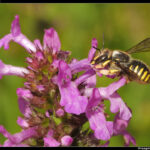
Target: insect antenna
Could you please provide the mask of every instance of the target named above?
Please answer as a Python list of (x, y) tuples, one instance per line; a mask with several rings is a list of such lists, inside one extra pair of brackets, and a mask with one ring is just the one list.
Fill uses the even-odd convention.
[(98, 48), (93, 46), (93, 48), (94, 48), (100, 52), (102, 52), (100, 51), (104, 49), (104, 31), (103, 33), (103, 38), (102, 49), (100, 49)]
[(92, 46), (92, 47), (100, 52), (101, 50), (99, 48)]

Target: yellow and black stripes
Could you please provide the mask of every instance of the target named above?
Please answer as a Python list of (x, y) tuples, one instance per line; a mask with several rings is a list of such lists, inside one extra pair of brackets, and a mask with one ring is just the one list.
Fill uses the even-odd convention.
[(145, 79), (144, 81), (147, 82), (149, 81), (150, 83), (150, 74), (148, 74)]
[(150, 71), (146, 65), (142, 62), (137, 60), (133, 60), (129, 65), (129, 69), (132, 73), (133, 71), (135, 75), (136, 74), (138, 79), (142, 81), (142, 82), (149, 83), (150, 81)]
[(129, 81), (136, 81), (140, 83), (150, 83), (150, 70), (146, 64), (141, 61), (136, 59), (132, 59), (132, 58), (128, 53), (117, 50), (112, 51), (108, 49), (102, 49), (99, 53), (94, 56), (90, 63), (93, 68), (99, 71), (100, 70), (102, 74), (107, 75), (125, 76), (127, 77)]

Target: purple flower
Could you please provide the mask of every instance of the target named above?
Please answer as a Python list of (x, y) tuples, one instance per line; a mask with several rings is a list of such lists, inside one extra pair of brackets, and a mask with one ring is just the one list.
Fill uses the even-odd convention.
[(61, 138), (61, 142), (62, 146), (70, 146), (71, 145), (73, 141), (72, 137), (71, 137), (67, 135), (66, 135)]
[(61, 138), (61, 142), (59, 142), (53, 137), (54, 133), (55, 132), (51, 129), (50, 129), (47, 134), (45, 138), (44, 139), (44, 146), (47, 147), (56, 147), (61, 145), (64, 146), (68, 146), (72, 144), (73, 140), (70, 136), (66, 135)]
[[(56, 31), (52, 28), (46, 29), (43, 38), (43, 46), (37, 38), (33, 43), (23, 34), (21, 32), (19, 21), (19, 16), (16, 15), (11, 27), (11, 32), (5, 36), (0, 40), (0, 47), (4, 46), (4, 49), (8, 49), (11, 40), (21, 45), (26, 49), (30, 56), (26, 58), (26, 62), (28, 65), (26, 68), (7, 65), (0, 60), (0, 79), (4, 75), (14, 75), (25, 78), (26, 80), (23, 88), (18, 88), (17, 91), (19, 108), (23, 116), (18, 118), (17, 123), (22, 128), (21, 132), (12, 135), (6, 131), (3, 126), (0, 126), (0, 133), (4, 135), (7, 139), (2, 146), (32, 146), (31, 138), (35, 140), (37, 146), (53, 147), (60, 146), (70, 146), (75, 143), (89, 146), (93, 145), (100, 146), (100, 140), (103, 140), (107, 142), (103, 146), (107, 146), (112, 136), (122, 135), (125, 141), (125, 146), (129, 146), (130, 143), (136, 145), (135, 139), (131, 136), (127, 130), (128, 125), (132, 115), (130, 110), (117, 92), (117, 90), (126, 84), (126, 79), (122, 76), (118, 81), (111, 84), (107, 87), (96, 88), (96, 74), (102, 78), (102, 74), (93, 69), (92, 65), (90, 63), (95, 54), (96, 49), (92, 47), (97, 47), (98, 43), (95, 38), (92, 39), (91, 48), (87, 58), (80, 60), (75, 59), (69, 60), (70, 51), (60, 51), (61, 45), (60, 40)], [(105, 107), (104, 100), (110, 100), (110, 113), (116, 113), (115, 120), (107, 120), (107, 115), (105, 111)], [(89, 122), (89, 126), (94, 131), (88, 130), (82, 131), (82, 126), (87, 122)], [(113, 78), (116, 76), (108, 76), (107, 77)], [(77, 74), (82, 71), (81, 75)]]
[[(89, 53), (89, 59), (87, 60), (85, 59), (81, 61), (77, 61), (71, 64), (70, 68), (66, 66), (64, 62), (62, 66), (63, 67), (59, 66), (58, 83), (61, 94), (62, 98), (64, 95), (64, 99), (63, 102), (65, 103), (62, 103), (62, 99), (61, 98), (60, 104), (65, 107), (66, 112), (73, 113), (74, 108), (70, 107), (69, 111), (68, 109), (67, 111), (67, 107), (71, 101), (67, 97), (73, 91), (75, 91), (75, 89), (69, 89), (69, 83), (71, 79), (71, 74), (73, 74), (77, 72), (82, 70), (86, 71), (85, 73), (75, 80), (75, 86), (81, 84), (82, 84), (86, 87), (84, 89), (80, 89), (80, 94), (84, 93), (85, 97), (90, 97), (89, 101), (88, 99), (88, 104), (86, 108), (86, 115), (90, 123), (90, 126), (93, 131), (94, 129), (94, 134), (97, 139), (105, 140), (109, 140), (113, 134), (113, 122), (111, 121), (106, 121), (105, 114), (104, 116), (103, 104), (99, 105), (101, 103), (102, 99), (106, 99), (110, 100), (111, 104), (110, 110), (114, 113), (119, 112), (120, 117), (123, 119), (127, 120), (131, 118), (131, 113), (121, 98), (116, 92), (118, 89), (126, 83), (126, 79), (122, 78), (117, 82), (113, 83), (109, 86), (105, 88), (101, 88), (95, 89), (96, 83), (96, 79), (95, 72), (89, 65), (88, 67), (89, 62), (93, 56), (96, 49), (92, 48), (91, 49)], [(67, 86), (69, 93), (65, 94), (65, 93), (60, 85), (61, 83), (65, 85), (65, 89)], [(96, 39), (93, 39), (92, 42), (92, 47), (97, 45)], [(77, 102), (74, 98), (71, 104), (75, 103)], [(81, 102), (80, 106), (80, 108), (82, 104)], [(93, 45), (94, 42), (95, 45)], [(59, 80), (60, 77), (61, 80)], [(76, 96), (71, 96), (74, 97)]]
[(130, 142), (131, 143), (136, 146), (136, 142), (133, 136), (129, 135), (131, 134), (129, 133), (127, 131), (123, 133), (124, 141), (125, 139), (125, 146), (129, 146)]
[(47, 134), (45, 138), (44, 139), (44, 146), (47, 147), (55, 147), (60, 146), (60, 142), (59, 142), (55, 139), (53, 137), (53, 130), (50, 129)]
[(37, 127), (27, 128), (29, 129), (24, 130), (19, 133), (17, 133), (13, 135), (12, 135), (2, 126), (0, 126), (0, 133), (8, 139), (5, 141), (3, 146), (5, 147), (12, 146), (28, 146), (28, 145), (21, 143), (24, 141), (29, 138), (33, 137), (37, 137), (37, 133), (36, 131)]
[(17, 121), (18, 125), (19, 125), (23, 128), (28, 128), (29, 127), (29, 123), (24, 119), (20, 117), (19, 116)]
[(103, 106), (104, 105), (100, 104), (102, 100), (102, 99), (99, 93), (98, 89), (95, 88), (94, 90), (93, 88), (93, 92), (89, 101), (86, 111), (86, 115), (90, 123), (90, 126), (93, 131), (94, 129), (94, 134), (97, 139), (105, 140), (109, 140), (111, 137), (113, 133), (113, 122), (109, 121), (106, 121), (106, 119), (104, 113)]
[(9, 42), (12, 40), (17, 43), (21, 45), (22, 46), (27, 49), (27, 51), (31, 52), (31, 51), (35, 52), (36, 51), (35, 47), (26, 37), (26, 36), (21, 33), (19, 22), (19, 17), (20, 16), (16, 15), (14, 21), (12, 22), (11, 29), (11, 33), (3, 37), (0, 41), (0, 49), (3, 45), (4, 47), (4, 49), (8, 49), (9, 47)]
[(76, 85), (79, 85), (84, 82), (84, 83), (88, 89), (89, 88), (91, 87), (91, 88), (96, 86), (96, 78), (95, 71), (92, 69), (90, 69), (88, 70), (78, 78), (75, 80)]
[(26, 74), (30, 72), (26, 69), (22, 67), (17, 67), (10, 65), (8, 65), (4, 64), (0, 59), (0, 78), (1, 80), (2, 76), (7, 75), (14, 75), (22, 77), (24, 77), (25, 73)]
[(64, 110), (60, 108), (56, 111), (56, 115), (59, 117), (65, 116), (64, 115)]
[(120, 111), (119, 114), (121, 118), (125, 120), (129, 120), (130, 119), (132, 115), (130, 111), (119, 95), (120, 94), (116, 93), (117, 90), (126, 83), (126, 79), (124, 78), (122, 78), (118, 81), (113, 83), (107, 87), (105, 88), (99, 88), (99, 91), (101, 95), (104, 98), (102, 99), (106, 99), (110, 100), (110, 104), (111, 103), (110, 109), (112, 113), (116, 113), (116, 112)]
[(109, 140), (113, 134), (114, 135), (115, 130), (113, 128), (114, 125), (112, 121), (106, 121), (106, 118), (104, 114), (104, 110), (103, 99), (107, 99), (110, 100), (111, 105), (110, 108), (111, 112), (114, 113), (118, 112), (118, 116), (125, 121), (130, 119), (132, 115), (131, 116), (131, 112), (125, 104), (119, 95), (119, 94), (116, 93), (116, 90), (122, 86), (126, 83), (126, 79), (122, 78), (118, 81), (113, 83), (107, 87), (105, 88), (86, 88), (84, 96), (85, 95), (89, 96), (91, 95), (86, 112), (86, 116), (88, 117), (90, 124), (91, 129), (94, 130), (95, 137), (99, 139), (105, 140)]
[(128, 120), (124, 120), (120, 118), (119, 114), (118, 113), (115, 117), (113, 128), (114, 132), (112, 133), (116, 136), (117, 135), (123, 135), (125, 143), (125, 146), (129, 146), (130, 142), (134, 145), (136, 145), (136, 141), (135, 141), (134, 137), (131, 136), (126, 129), (129, 123), (130, 119)]
[(40, 92), (43, 91), (45, 90), (43, 89), (45, 89), (43, 85), (38, 85), (36, 86)]
[(57, 32), (52, 28), (45, 30), (44, 41), (44, 50), (47, 46), (48, 47), (53, 49), (53, 52), (56, 52), (60, 50), (61, 45)]
[(98, 43), (96, 39), (94, 37), (92, 40), (91, 46), (91, 50), (89, 51), (88, 60), (90, 63), (95, 54), (96, 50), (96, 49), (92, 47), (97, 47)]
[(57, 85), (58, 84), (61, 95), (60, 105), (65, 107), (65, 111), (69, 113), (79, 114), (84, 113), (88, 102), (87, 98), (83, 96), (81, 96), (79, 90), (77, 89), (77, 85), (73, 82), (71, 80), (72, 77), (70, 68), (64, 61), (60, 61), (59, 66), (58, 81)]
[(44, 140), (44, 146), (47, 147), (56, 147), (60, 146), (60, 143), (57, 141), (52, 137), (45, 137)]
[(22, 114), (27, 117), (30, 117), (31, 113), (32, 113), (30, 107), (29, 99), (33, 97), (30, 91), (26, 89), (18, 88), (17, 90), (18, 100), (19, 108)]

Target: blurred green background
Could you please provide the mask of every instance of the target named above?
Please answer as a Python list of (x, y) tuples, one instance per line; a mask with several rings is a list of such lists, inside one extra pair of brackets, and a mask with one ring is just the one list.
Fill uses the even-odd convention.
[[(42, 42), (44, 30), (53, 26), (57, 31), (60, 38), (63, 50), (69, 50), (72, 52), (72, 56), (78, 59), (82, 59), (88, 56), (88, 52), (91, 46), (91, 40), (94, 36), (99, 42), (98, 48), (102, 48), (102, 35), (105, 34), (105, 47), (112, 49), (117, 49), (126, 50), (141, 41), (150, 36), (150, 4), (78, 4), (58, 4), (0, 4), (0, 38), (9, 33), (12, 20), (17, 13), (20, 17), (21, 31), (32, 41), (38, 38)], [(132, 110), (133, 116), (128, 127), (128, 131), (135, 137), (138, 146), (150, 146), (150, 85), (143, 85), (132, 82), (120, 89), (119, 93), (123, 99)], [(21, 115), (18, 108), (16, 89), (23, 86), (24, 79), (13, 76), (4, 76), (0, 81), (0, 124), (4, 125), (7, 130), (13, 134), (20, 131), (20, 129), (16, 122), (18, 116)], [(18, 44), (11, 42), (9, 50), (5, 51), (1, 47), (0, 55), (0, 59), (2, 59), (4, 63), (19, 66), (26, 66), (25, 62), (25, 58), (27, 55), (26, 51)], [(140, 59), (150, 65), (150, 52), (145, 53), (134, 54), (133, 57)], [(110, 146), (123, 146), (123, 138), (120, 136), (116, 136), (111, 139)], [(98, 78), (98, 86), (106, 86), (116, 80), (114, 80), (103, 77), (102, 79)], [(0, 142), (5, 141), (0, 134)]]

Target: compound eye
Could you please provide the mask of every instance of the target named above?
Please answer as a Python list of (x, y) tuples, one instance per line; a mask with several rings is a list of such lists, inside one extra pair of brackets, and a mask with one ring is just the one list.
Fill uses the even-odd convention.
[(98, 64), (105, 61), (105, 59), (106, 61), (108, 57), (106, 56), (108, 55), (104, 55), (100, 56), (100, 57), (96, 59), (95, 64)]

